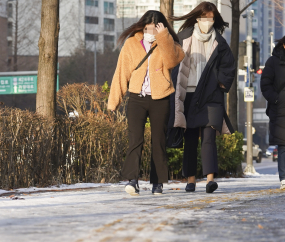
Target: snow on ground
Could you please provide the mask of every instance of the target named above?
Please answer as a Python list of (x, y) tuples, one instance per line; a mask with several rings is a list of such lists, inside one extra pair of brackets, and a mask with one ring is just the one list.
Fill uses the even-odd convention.
[[(279, 190), (280, 183), (277, 175), (260, 175), (243, 178), (227, 178), (217, 179), (220, 188), (213, 194), (205, 194), (205, 188), (206, 184), (205, 179), (199, 182), (195, 193), (188, 193), (184, 191), (186, 184), (174, 181), (164, 185), (164, 194), (156, 196), (151, 194), (151, 186), (148, 182), (140, 181), (140, 196), (131, 197), (124, 192), (124, 182), (117, 184), (86, 184), (64, 185), (59, 187), (18, 189), (14, 191), (14, 197), (10, 197), (1, 190), (0, 205), (0, 241), (112, 241), (246, 241), (285, 241), (284, 220), (284, 209), (282, 209), (285, 193)], [(25, 199), (23, 200), (12, 200), (16, 197)], [(255, 209), (254, 213), (249, 212)], [(280, 231), (277, 226), (281, 226)]]

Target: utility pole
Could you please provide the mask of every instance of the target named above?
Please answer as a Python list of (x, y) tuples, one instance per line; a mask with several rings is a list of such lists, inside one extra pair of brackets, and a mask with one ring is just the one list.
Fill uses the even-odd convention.
[[(253, 109), (253, 99), (249, 101), (247, 101), (247, 165), (244, 171), (244, 172), (249, 173), (256, 173), (255, 169), (253, 165), (253, 156), (252, 152), (253, 150), (252, 131)], [(246, 42), (247, 62), (247, 87), (252, 88), (252, 35), (252, 20), (254, 16), (254, 11), (250, 10), (242, 17), (247, 18), (247, 35)], [(252, 93), (250, 89), (248, 89), (248, 93), (247, 93), (250, 97), (252, 95), (254, 99), (253, 91)], [(246, 92), (245, 94), (245, 98), (246, 98)]]

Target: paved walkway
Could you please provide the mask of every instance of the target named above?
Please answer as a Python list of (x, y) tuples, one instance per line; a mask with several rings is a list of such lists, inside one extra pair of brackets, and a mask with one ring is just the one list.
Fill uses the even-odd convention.
[[(0, 198), (0, 241), (111, 241), (218, 241), (285, 241), (285, 212), (284, 207), (285, 193), (279, 190), (278, 175), (264, 175), (256, 177), (233, 179), (218, 179), (219, 188), (214, 194), (205, 194), (205, 181), (199, 182), (195, 193), (184, 193), (185, 183), (171, 183), (165, 186), (163, 195), (155, 196), (150, 193), (151, 186), (145, 182), (141, 182), (141, 196), (132, 197), (125, 193), (123, 184), (110, 185), (89, 189), (82, 189), (69, 191), (34, 193), (29, 194), (22, 190), (11, 197), (2, 194)], [(16, 196), (25, 200), (15, 199)]]

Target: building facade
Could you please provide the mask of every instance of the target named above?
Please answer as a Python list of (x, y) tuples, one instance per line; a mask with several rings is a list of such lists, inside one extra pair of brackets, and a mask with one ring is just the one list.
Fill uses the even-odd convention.
[[(59, 45), (59, 57), (71, 56), (78, 48), (86, 48), (94, 52), (95, 42), (97, 51), (102, 51), (106, 48), (113, 48), (116, 41), (115, 27), (116, 13), (116, 0), (60, 0), (60, 22)], [(7, 42), (11, 56), (17, 51), (17, 55), (28, 56), (38, 56), (38, 42), (40, 34), (41, 20), (41, 0), (8, 0), (6, 12), (8, 16), (8, 33)]]
[[(155, 10), (160, 11), (160, 0), (117, 0), (117, 24), (116, 29), (117, 35), (120, 35), (123, 31), (125, 29), (131, 25), (139, 20), (143, 15), (143, 14), (149, 10)], [(190, 12), (197, 4), (198, 0), (174, 0), (174, 16), (181, 16), (186, 14)], [(180, 22), (174, 22), (174, 30), (177, 32), (182, 23)]]
[(6, 0), (0, 0), (0, 28), (1, 32), (0, 45), (0, 71), (7, 71), (7, 60), (8, 56), (7, 49), (7, 21)]

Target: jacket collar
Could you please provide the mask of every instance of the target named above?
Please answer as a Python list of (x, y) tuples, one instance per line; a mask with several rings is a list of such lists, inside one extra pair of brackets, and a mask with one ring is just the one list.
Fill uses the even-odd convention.
[(285, 48), (284, 50), (283, 46), (276, 46), (273, 50), (272, 55), (275, 56), (280, 59), (280, 65), (285, 65)]
[(134, 35), (136, 39), (140, 42), (142, 39), (143, 41), (143, 35), (144, 37), (143, 32), (138, 32)]

